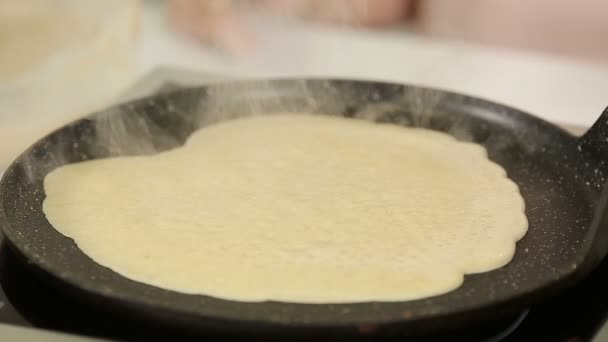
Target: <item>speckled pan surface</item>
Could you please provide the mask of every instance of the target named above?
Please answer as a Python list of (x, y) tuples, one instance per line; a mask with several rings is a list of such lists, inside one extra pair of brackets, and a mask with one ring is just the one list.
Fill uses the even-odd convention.
[[(0, 224), (10, 244), (46, 279), (90, 304), (194, 329), (221, 329), (251, 331), (381, 333), (428, 330), (521, 308), (570, 284), (595, 266), (608, 250), (608, 229), (604, 229), (606, 197), (602, 192), (608, 171), (608, 131), (608, 112), (604, 113), (593, 128), (581, 138), (576, 138), (556, 127), (509, 107), (449, 92), (404, 85), (348, 80), (272, 80), (235, 82), (169, 92), (102, 111), (65, 127), (42, 139), (20, 156), (6, 172), (0, 185)], [(529, 231), (517, 245), (516, 255), (511, 263), (495, 271), (467, 276), (463, 285), (456, 290), (441, 296), (406, 302), (327, 305), (281, 303), (277, 302), (243, 303), (168, 291), (132, 281), (98, 265), (78, 249), (72, 240), (61, 235), (47, 221), (42, 210), (42, 202), (45, 196), (42, 182), (48, 172), (63, 164), (117, 155), (151, 153), (179, 146), (198, 127), (241, 116), (285, 111), (326, 113), (411, 126), (420, 126), (448, 132), (461, 140), (478, 142), (487, 148), (490, 158), (504, 167), (510, 178), (518, 184), (526, 203)]]

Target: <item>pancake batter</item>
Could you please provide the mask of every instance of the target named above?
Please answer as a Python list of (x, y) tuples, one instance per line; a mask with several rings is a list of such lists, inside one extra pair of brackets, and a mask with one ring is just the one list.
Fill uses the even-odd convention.
[(59, 167), (45, 178), (44, 213), (58, 231), (75, 240), (80, 249), (98, 263), (134, 280), (183, 293), (201, 294), (237, 301), (258, 301), (271, 300), (306, 303), (332, 303), (412, 300), (444, 293), (461, 286), (463, 274), (490, 271), (511, 261), (517, 240), (528, 230), (523, 201), (516, 185), (506, 177), (504, 169), (489, 160), (483, 147), (476, 144), (461, 142), (441, 132), (334, 117), (290, 114), (252, 117), (219, 123), (195, 132), (184, 147), (151, 156), (126, 157), (90, 161)]

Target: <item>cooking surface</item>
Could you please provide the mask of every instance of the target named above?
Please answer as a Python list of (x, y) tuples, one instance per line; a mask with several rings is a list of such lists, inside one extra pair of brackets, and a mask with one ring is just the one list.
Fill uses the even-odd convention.
[[(8, 318), (8, 322), (46, 327), (68, 331), (97, 334), (103, 332), (114, 337), (128, 337), (123, 334), (146, 334), (147, 330), (134, 327), (128, 331), (117, 322), (112, 322), (102, 313), (84, 309), (66, 299), (61, 299), (61, 296), (51, 289), (47, 288), (29, 275), (27, 271), (4, 246), (2, 250), (2, 263), (0, 271), (2, 284), (9, 299), (0, 311), (0, 319)], [(582, 336), (592, 334), (592, 325), (601, 320), (608, 307), (608, 303), (597, 300), (603, 296), (597, 292), (606, 284), (607, 265), (603, 265), (599, 271), (594, 273), (595, 280), (564, 296), (559, 300), (553, 301), (550, 307), (534, 307), (515, 334), (527, 334), (521, 338), (530, 336), (545, 337), (547, 332), (561, 334), (560, 336)], [(480, 327), (469, 329), (474, 334), (467, 337), (481, 338), (498, 334), (506, 329), (516, 321), (518, 317), (510, 317), (495, 323), (489, 331)], [(57, 314), (57, 310), (53, 309), (59, 306), (65, 309), (66, 316)], [(581, 318), (585, 314), (585, 318), (580, 320), (586, 324), (574, 324), (573, 318)], [(33, 296), (32, 292), (38, 293), (40, 298)], [(154, 331), (154, 337), (162, 332)], [(556, 327), (565, 328), (556, 331)], [(522, 329), (528, 325), (529, 330)], [(551, 329), (546, 327), (551, 323)], [(15, 304), (10, 306), (9, 301)], [(15, 278), (18, 279), (11, 285)], [(19, 313), (15, 314), (15, 308)], [(555, 324), (563, 321), (563, 324)], [(31, 288), (27, 287), (36, 284)]]

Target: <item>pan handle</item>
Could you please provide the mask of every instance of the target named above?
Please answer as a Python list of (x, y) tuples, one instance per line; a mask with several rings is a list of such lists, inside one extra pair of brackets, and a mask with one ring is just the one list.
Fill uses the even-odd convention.
[(608, 164), (608, 107), (607, 107), (593, 125), (579, 140), (579, 145), (582, 150), (595, 155), (604, 163)]
[[(595, 207), (595, 212), (591, 225), (591, 229), (596, 230), (595, 238), (590, 243), (589, 253), (586, 258), (589, 265), (596, 265), (604, 259), (608, 254), (608, 182), (604, 182), (599, 199)], [(582, 152), (591, 154), (595, 159), (599, 161), (603, 172), (608, 172), (608, 106), (589, 130), (583, 136), (578, 139), (578, 147)]]

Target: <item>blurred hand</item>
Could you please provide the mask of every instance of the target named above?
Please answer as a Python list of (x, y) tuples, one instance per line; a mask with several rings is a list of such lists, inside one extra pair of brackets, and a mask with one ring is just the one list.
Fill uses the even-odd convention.
[(171, 0), (169, 3), (169, 16), (172, 24), (179, 31), (190, 35), (204, 42), (209, 43), (234, 53), (245, 53), (251, 48), (252, 42), (252, 38), (238, 14), (235, 10), (235, 6), (232, 0)]
[(343, 25), (357, 26), (380, 27), (394, 24), (404, 19), (409, 14), (412, 0), (260, 0), (269, 9), (284, 14), (306, 18), (314, 20)]
[[(254, 39), (241, 18), (237, 6), (244, 1), (232, 0), (171, 0), (169, 7), (171, 21), (178, 30), (189, 34), (207, 43), (212, 44), (236, 54), (247, 53), (253, 46)], [(276, 13), (283, 15), (303, 18), (342, 25), (357, 26), (380, 27), (394, 24), (406, 18), (411, 12), (411, 0), (248, 0), (248, 4), (270, 10)]]

